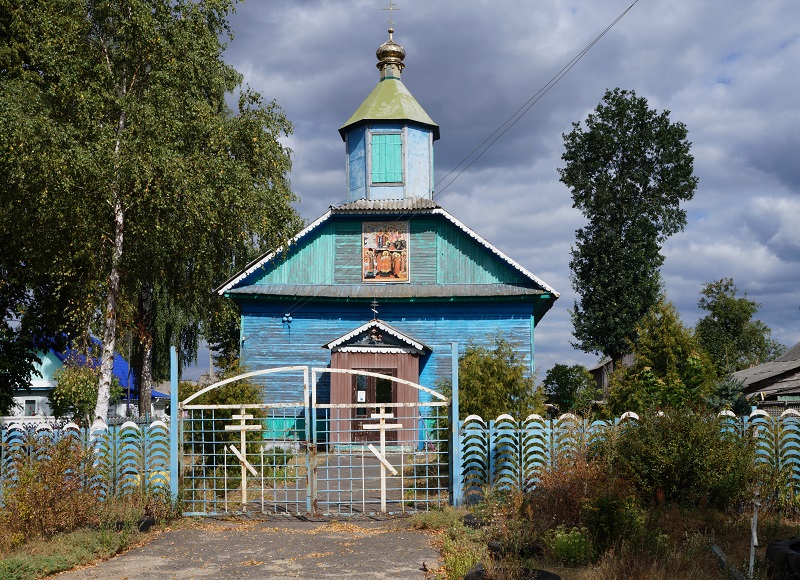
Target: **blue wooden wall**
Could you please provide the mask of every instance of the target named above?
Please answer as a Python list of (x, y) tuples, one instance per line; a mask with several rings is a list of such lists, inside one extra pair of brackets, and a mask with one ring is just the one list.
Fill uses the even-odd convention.
[[(377, 123), (357, 127), (348, 132), (346, 139), (346, 176), (348, 192), (348, 201), (363, 199), (379, 200), (423, 197), (430, 198), (433, 186), (433, 134), (430, 129), (418, 126), (396, 123)], [(403, 185), (369, 184), (370, 166), (368, 139), (371, 133), (400, 132), (402, 136), (403, 158)]]
[[(249, 370), (287, 365), (306, 364), (327, 368), (330, 361), (330, 351), (321, 347), (373, 318), (368, 304), (347, 302), (303, 302), (299, 300), (267, 304), (251, 301), (242, 302), (242, 359)], [(432, 348), (432, 353), (420, 361), (420, 383), (435, 389), (437, 378), (450, 376), (451, 342), (457, 342), (463, 347), (470, 338), (481, 344), (489, 344), (498, 330), (514, 343), (520, 356), (530, 368), (531, 360), (531, 305), (520, 302), (499, 303), (487, 302), (395, 303), (379, 304), (379, 318), (404, 333), (423, 342)], [(287, 402), (301, 399), (303, 386), (279, 376), (266, 383), (269, 402)], [(323, 403), (329, 400), (328, 381), (323, 381), (317, 394)], [(292, 323), (282, 323), (282, 317), (289, 310), (292, 314)]]

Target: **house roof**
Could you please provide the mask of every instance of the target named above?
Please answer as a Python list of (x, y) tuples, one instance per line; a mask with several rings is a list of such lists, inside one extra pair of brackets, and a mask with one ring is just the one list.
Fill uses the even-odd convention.
[[(121, 387), (126, 388), (135, 386), (128, 362), (118, 353), (115, 352), (113, 363), (112, 373), (118, 380)], [(86, 364), (86, 356), (69, 346), (66, 351), (61, 353), (51, 349), (54, 356), (64, 363), (68, 360), (75, 360), (82, 364)], [(101, 343), (99, 339), (92, 337), (91, 340), (94, 347), (101, 348)]]
[(375, 319), (364, 324), (344, 335), (324, 345), (323, 348), (327, 348), (332, 351), (353, 352), (394, 352), (399, 351), (425, 354), (433, 350), (422, 342), (403, 333), (381, 320)]
[(800, 394), (800, 341), (790, 348), (781, 356), (772, 361), (733, 373), (733, 377), (744, 385), (744, 393), (749, 395), (760, 393), (771, 395)]
[(428, 115), (405, 86), (400, 79), (393, 77), (386, 77), (380, 81), (358, 108), (339, 130), (343, 140), (347, 132), (356, 126), (373, 121), (392, 122), (390, 121), (409, 122), (424, 126), (432, 130), (434, 141), (439, 139), (439, 128)]

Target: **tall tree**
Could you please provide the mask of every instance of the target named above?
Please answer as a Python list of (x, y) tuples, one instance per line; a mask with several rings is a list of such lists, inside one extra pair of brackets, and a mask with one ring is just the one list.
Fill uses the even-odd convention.
[(631, 344), (629, 349), (635, 354), (633, 367), (619, 367), (612, 376), (609, 388), (608, 407), (614, 415), (629, 411), (640, 412), (657, 408), (671, 407), (676, 408), (704, 404), (712, 393), (715, 385), (715, 376), (713, 364), (707, 353), (703, 350), (692, 330), (683, 324), (674, 305), (662, 296), (657, 303), (642, 319), (635, 329), (637, 334), (636, 347)]
[(660, 254), (661, 246), (668, 237), (682, 230), (686, 222), (686, 214), (679, 204), (692, 198), (697, 185), (686, 127), (683, 123), (669, 121), (669, 111), (658, 112), (648, 107), (647, 100), (634, 92), (617, 89), (605, 93), (603, 100), (585, 121), (586, 129), (574, 122), (572, 132), (563, 135), (565, 150), (562, 156), (565, 166), (558, 170), (563, 183), (571, 189), (574, 207), (579, 208), (589, 223), (576, 231), (576, 242), (571, 251), (572, 284), (579, 297), (571, 314), (577, 347), (587, 352), (601, 353), (615, 362), (619, 360), (636, 340), (636, 325), (657, 302), (660, 290), (659, 270), (665, 258)]
[(738, 290), (732, 279), (724, 278), (704, 284), (698, 304), (699, 308), (709, 313), (696, 323), (696, 332), (701, 345), (711, 356), (720, 377), (776, 358), (784, 352), (786, 347), (771, 338), (771, 329), (761, 321), (752, 319), (762, 305), (749, 299), (745, 293), (743, 297), (737, 297)]
[[(131, 335), (139, 355), (140, 401), (149, 404), (148, 388), (167, 363), (153, 354), (171, 343), (180, 342), (184, 360), (192, 356), (213, 287), (257, 253), (294, 233), (299, 225), (286, 175), (290, 167), (289, 152), (278, 140), (292, 128), (276, 105), (247, 90), (241, 94), (236, 114), (226, 105), (226, 96), (240, 85), (242, 76), (222, 61), (223, 38), (230, 35), (227, 17), (234, 5), (230, 0), (59, 0), (43, 3), (32, 0), (5, 1), (9, 8), (0, 19), (10, 33), (4, 53), (11, 66), (2, 72), (14, 81), (3, 94), (15, 107), (0, 109), (13, 122), (31, 125), (27, 132), (15, 131), (11, 143), (41, 134), (49, 138), (35, 140), (37, 150), (13, 153), (11, 163), (31, 171), (43, 170), (51, 177), (30, 190), (29, 203), (42, 203), (56, 186), (65, 199), (59, 226), (71, 233), (74, 246), (93, 260), (93, 285), (101, 291), (85, 296), (90, 311), (100, 311), (103, 345), (96, 416), (106, 416), (113, 358), (118, 335)], [(14, 111), (24, 108), (27, 102), (35, 103), (33, 121), (15, 118)], [(52, 158), (59, 161), (60, 176), (49, 168)]]

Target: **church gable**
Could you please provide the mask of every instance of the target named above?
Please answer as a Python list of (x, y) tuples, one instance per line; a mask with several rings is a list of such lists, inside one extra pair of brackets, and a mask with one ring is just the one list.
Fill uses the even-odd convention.
[(292, 285), (335, 285), (408, 283), (420, 285), (485, 284), (532, 284), (538, 280), (512, 261), (441, 210), (441, 215), (402, 216), (381, 214), (357, 216), (326, 216), (313, 228), (298, 236), (286, 252), (280, 251), (265, 256), (224, 286), (224, 290), (247, 286)]
[(323, 347), (335, 352), (388, 353), (404, 353), (422, 355), (429, 353), (431, 349), (422, 342), (403, 333), (382, 321), (375, 319), (324, 345)]
[(520, 271), (515, 269), (497, 255), (452, 223), (442, 220), (439, 225), (437, 240), (437, 284), (462, 284), (531, 283)]

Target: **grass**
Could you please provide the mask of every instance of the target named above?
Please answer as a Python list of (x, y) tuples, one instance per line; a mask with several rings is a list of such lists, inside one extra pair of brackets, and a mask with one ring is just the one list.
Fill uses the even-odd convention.
[(130, 527), (126, 527), (119, 532), (109, 528), (94, 529), (88, 528), (56, 535), (48, 539), (37, 539), (26, 543), (2, 555), (0, 562), (0, 580), (13, 579), (23, 580), (42, 578), (52, 574), (90, 563), (98, 559), (106, 559), (139, 543), (147, 536)]

